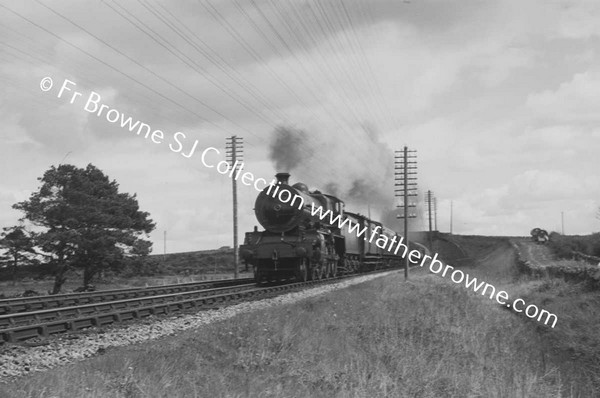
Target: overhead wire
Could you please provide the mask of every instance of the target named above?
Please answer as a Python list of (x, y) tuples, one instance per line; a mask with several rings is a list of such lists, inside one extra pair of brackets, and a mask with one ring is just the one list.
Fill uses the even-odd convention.
[[(294, 52), (290, 45), (276, 28), (268, 17), (254, 0), (250, 0), (252, 4), (275, 37), (279, 43), (283, 46), (290, 56), (294, 58), (302, 70), (295, 72), (296, 77), (304, 82), (312, 97), (319, 102), (322, 102), (321, 98), (313, 89), (313, 87), (319, 87), (319, 84), (313, 75), (308, 69), (303, 60), (299, 58), (295, 51)], [(286, 57), (279, 49), (275, 43), (271, 41), (267, 33), (243, 8), (239, 6), (238, 2), (234, 0), (234, 2), (259, 34), (269, 43), (271, 47), (290, 68), (294, 71), (294, 65), (289, 63)], [(345, 123), (347, 126), (347, 121), (342, 115), (341, 119), (337, 110), (335, 116), (331, 113), (330, 116), (341, 128)], [(347, 107), (352, 107), (347, 100), (346, 102)], [(339, 96), (338, 92), (334, 90), (334, 94)], [(306, 84), (305, 78), (308, 79), (308, 84)]]
[[(231, 26), (229, 22), (225, 19), (219, 10), (210, 3), (205, 4), (203, 4), (206, 10), (213, 15), (214, 19), (220, 22), (224, 26), (228, 28), (229, 33), (237, 39), (239, 43), (244, 45), (245, 49), (254, 56), (260, 57), (257, 52), (244, 40), (238, 34), (236, 29)], [(260, 27), (255, 24), (254, 26), (259, 32), (265, 40), (269, 41), (269, 38), (262, 31)], [(318, 154), (317, 157), (325, 163), (328, 161), (322, 155)], [(285, 58), (285, 57), (276, 47), (273, 47), (280, 57)], [(307, 152), (307, 156), (314, 155), (316, 154), (308, 154)], [(321, 179), (321, 174), (316, 178)], [(314, 118), (318, 117), (316, 114)], [(273, 43), (270, 44), (274, 46)], [(259, 57), (258, 59), (262, 61)], [(252, 23), (255, 21), (251, 21)]]
[[(24, 35), (20, 35), (27, 38), (31, 43), (26, 44), (26, 47), (31, 50), (29, 51), (24, 50), (8, 44), (4, 42), (0, 42), (0, 46), (4, 45), (11, 50), (14, 51), (38, 61), (37, 64), (28, 59), (18, 55), (7, 52), (7, 54), (19, 59), (30, 64), (35, 67), (39, 67), (39, 62), (56, 67), (59, 67), (51, 61), (52, 56), (49, 51), (42, 47), (35, 48), (35, 40)], [(133, 103), (143, 103), (148, 107), (157, 111), (164, 108), (159, 108), (155, 101), (150, 101), (146, 96), (137, 95), (128, 92), (119, 94)], [(89, 87), (102, 86), (99, 83), (89, 78), (83, 76), (79, 70), (76, 84), (81, 84), (82, 82)], [(62, 58), (68, 57), (70, 62), (68, 64), (71, 66), (76, 65), (78, 61), (64, 54), (63, 53)], [(30, 93), (34, 100), (39, 99), (40, 98), (36, 91), (32, 89)], [(26, 85), (27, 88), (31, 88), (34, 86)], [(180, 108), (175, 107), (171, 104), (175, 110)], [(39, 56), (44, 55), (45, 59)], [(10, 39), (14, 41), (15, 37)], [(42, 98), (50, 98), (45, 96)], [(32, 48), (36, 51), (31, 51)], [(74, 72), (69, 72), (74, 75)], [(15, 87), (18, 84), (14, 83)], [(133, 98), (134, 96), (138, 98)]]
[[(226, 29), (242, 46), (251, 56), (267, 68), (275, 77), (277, 81), (282, 83), (287, 88), (287, 92), (291, 93), (308, 111), (312, 115), (313, 119), (324, 125), (326, 124), (321, 116), (315, 113), (313, 109), (297, 94), (295, 90), (279, 77), (279, 76), (262, 58), (252, 47), (231, 24), (216, 7), (206, 0), (200, 0), (200, 4), (210, 13), (216, 21), (222, 24)], [(295, 76), (302, 85), (317, 102), (321, 102), (319, 97), (313, 90), (311, 85), (303, 81), (302, 74), (295, 70), (284, 55), (270, 39), (259, 25), (250, 17), (246, 15), (246, 19), (250, 22), (254, 29), (270, 46), (274, 52), (278, 54), (285, 64), (293, 71)], [(336, 122), (339, 124), (339, 120)]]
[[(322, 19), (324, 23), (325, 29), (331, 39), (326, 41), (331, 49), (333, 57), (337, 59), (340, 65), (343, 66), (343, 60), (342, 60), (338, 50), (333, 46), (331, 41), (334, 39), (340, 48), (344, 48), (340, 35), (341, 36), (346, 33), (342, 26), (342, 28), (338, 30), (333, 24), (332, 19), (326, 11), (324, 5), (318, 1), (314, 1), (315, 7), (318, 11), (320, 15), (317, 15), (312, 7), (313, 2), (309, 2), (309, 8), (315, 17), (315, 21), (321, 26), (319, 21)], [(357, 87), (356, 79), (353, 78), (347, 68), (341, 66), (341, 70), (345, 78), (355, 92), (362, 103), (364, 110), (369, 113), (371, 118), (375, 121), (376, 117), (364, 99), (364, 96)], [(350, 56), (354, 49), (350, 48), (346, 48)], [(363, 80), (367, 80), (365, 76), (363, 74)], [(342, 32), (342, 35), (337, 33)]]
[[(274, 104), (250, 81), (229, 64), (229, 62), (222, 57), (176, 16), (160, 3), (156, 2), (156, 6), (159, 7), (172, 18), (175, 22), (170, 21), (155, 8), (154, 9), (160, 16), (161, 20), (175, 31), (189, 44), (224, 73), (237, 83), (241, 87), (245, 89), (251, 96), (262, 104), (266, 108), (286, 123), (290, 123), (288, 117), (278, 110), (276, 105)], [(193, 38), (189, 36), (179, 28), (179, 26), (183, 27)]]
[[(173, 43), (166, 39), (128, 10), (119, 4), (114, 3), (132, 18), (136, 20), (140, 25), (137, 24), (130, 19), (125, 17), (128, 21), (154, 41), (160, 45), (186, 65), (196, 72), (203, 78), (207, 80), (217, 89), (247, 110), (252, 114), (257, 116), (267, 123), (273, 123), (267, 119), (256, 109), (238, 96), (234, 95), (227, 86), (216, 78), (205, 68), (196, 62), (183, 52), (176, 47)], [(205, 106), (209, 106), (203, 101), (198, 99), (195, 96), (191, 96)], [(125, 16), (111, 6), (107, 5), (123, 17)], [(139, 26), (142, 25), (146, 30), (143, 29)], [(145, 8), (145, 4), (140, 2)], [(214, 109), (210, 105), (209, 108)], [(164, 42), (162, 44), (160, 40)]]
[(318, 121), (319, 119), (314, 113), (304, 99), (276, 72), (273, 69), (253, 48), (243, 37), (238, 31), (213, 5), (202, 0), (199, 0), (199, 4), (209, 13), (214, 20), (222, 25), (229, 34), (241, 47), (244, 51), (254, 59), (257, 63), (261, 65), (267, 70), (277, 83), (279, 83), (286, 91), (294, 97), (299, 104), (309, 110)]
[[(357, 57), (358, 61), (363, 64), (363, 68), (367, 68), (366, 75), (371, 75), (373, 84), (369, 84), (371, 90), (375, 99), (377, 100), (380, 111), (387, 118), (391, 128), (395, 128), (397, 125), (393, 113), (389, 107), (385, 105), (385, 97), (380, 86), (368, 57), (367, 56), (364, 47), (359, 39), (352, 16), (343, 0), (338, 0), (343, 11), (343, 13), (353, 33), (355, 44), (358, 48), (361, 56)], [(368, 14), (373, 22), (372, 14), (369, 9)], [(371, 79), (366, 79), (370, 83)]]
[(130, 75), (117, 68), (78, 46), (52, 32), (19, 13), (4, 5), (0, 4), (0, 7), (5, 9), (22, 19), (33, 25), (39, 29), (49, 34), (64, 43), (80, 51), (95, 60), (112, 70), (122, 75), (131, 80), (162, 98), (182, 108), (195, 115), (200, 119), (220, 129), (226, 129), (207, 119), (201, 115), (176, 101), (168, 97)]
[[(287, 49), (291, 56), (295, 58), (302, 68), (304, 68), (304, 72), (313, 79), (313, 84), (317, 85), (310, 73), (303, 64), (302, 60), (298, 58), (297, 54), (291, 49), (291, 46), (276, 29), (272, 23), (260, 8), (256, 9), (262, 17), (267, 23), (267, 24), (275, 34), (275, 35), (286, 49)], [(276, 52), (279, 57), (285, 59), (285, 56), (270, 39), (267, 34), (257, 22), (253, 20), (247, 12), (239, 5), (237, 1), (233, 2), (259, 34), (269, 43), (274, 52)], [(354, 134), (352, 127), (343, 117), (340, 122), (339, 118), (337, 122), (342, 124), (347, 123), (349, 134)], [(317, 157), (325, 164), (327, 163), (328, 159), (324, 158), (320, 153), (315, 156), (313, 153), (313, 157)], [(314, 173), (320, 175), (319, 168)], [(252, 0), (253, 5), (257, 8), (257, 4)], [(344, 144), (348, 142), (340, 142), (340, 144)], [(371, 168), (370, 164), (365, 167)], [(335, 175), (335, 179), (339, 178)], [(305, 164), (309, 164), (307, 161)]]
[[(322, 53), (319, 49), (318, 45), (315, 45), (315, 51), (319, 54), (321, 62), (319, 64), (321, 68), (319, 71), (330, 80), (335, 80), (338, 86), (344, 90), (345, 98), (342, 97), (338, 91), (334, 90), (333, 93), (349, 108), (354, 108), (353, 113), (357, 114), (358, 109), (351, 105), (351, 101), (347, 94), (347, 89), (343, 85), (339, 78), (340, 74), (333, 71), (333, 67), (330, 63), (326, 61)], [(312, 58), (315, 65), (317, 65), (317, 61), (312, 52), (306, 45), (304, 41), (299, 36), (295, 30), (291, 26), (290, 18), (286, 17), (280, 6), (270, 1), (269, 4), (272, 10), (278, 15), (280, 20), (296, 43), (308, 57)], [(260, 14), (266, 18), (265, 13)], [(325, 73), (327, 69), (329, 73)], [(236, 0), (233, 1), (237, 3)]]
[[(373, 121), (375, 121), (380, 118), (372, 108), (367, 103), (364, 95), (365, 91), (371, 91), (370, 78), (358, 60), (359, 56), (358, 55), (357, 49), (350, 37), (348, 30), (353, 28), (344, 23), (334, 3), (326, 3), (324, 4), (317, 2), (326, 20), (332, 27), (332, 31), (336, 32), (335, 37), (339, 38), (340, 45), (343, 46), (342, 41), (342, 37), (346, 42), (350, 51), (347, 52), (351, 61), (354, 65), (354, 69), (362, 75), (361, 82), (367, 86), (367, 90), (364, 90), (358, 86), (358, 80), (353, 78), (348, 74), (351, 83), (357, 95), (360, 99), (363, 105), (369, 112)], [(330, 18), (328, 13), (326, 10), (326, 4), (328, 4), (333, 11)]]
[[(161, 5), (155, 6), (138, 0), (140, 4), (228, 77), (233, 82), (243, 89), (256, 103), (262, 105), (264, 110), (270, 112), (268, 117), (252, 104), (245, 103), (241, 96), (221, 81), (215, 80), (215, 86), (246, 109), (269, 125), (273, 126), (281, 122), (290, 123), (289, 118), (273, 105), (265, 95), (236, 71), (230, 64), (186, 26), (180, 23), (173, 13)], [(259, 16), (267, 22), (267, 29), (256, 24), (255, 20), (247, 14), (247, 20), (277, 55), (284, 60), (304, 87), (305, 92), (320, 102), (322, 98), (313, 90), (320, 85), (315, 79), (304, 59), (299, 58), (294, 49), (297, 45), (311, 58), (316, 67), (315, 58), (307, 44), (294, 30), (290, 22), (285, 20), (282, 8), (271, 2), (270, 6), (280, 17), (288, 33), (287, 38), (276, 26), (259, 4), (251, 0)], [(303, 97), (284, 80), (223, 16), (218, 9), (211, 4), (203, 1), (202, 4), (216, 21), (220, 21), (225, 30), (241, 45), (243, 49), (265, 68), (284, 89), (316, 116)], [(144, 83), (77, 45), (57, 35), (6, 6), (0, 5), (26, 21), (123, 76), (165, 100), (221, 130), (233, 132), (192, 110), (178, 101), (163, 94), (148, 84)], [(138, 18), (133, 22), (134, 15), (129, 12), (130, 20), (124, 14), (128, 10), (117, 4), (122, 13), (110, 4), (104, 3), (157, 43), (189, 67), (199, 73), (207, 71), (194, 60)], [(320, 50), (315, 54), (321, 58), (319, 71), (332, 79), (328, 83), (336, 82), (331, 87), (338, 87), (334, 92), (355, 118), (359, 113), (357, 106), (348, 96), (352, 91), (349, 86), (342, 84), (338, 77), (342, 75), (349, 77), (349, 72), (341, 61), (336, 65), (328, 63)], [(176, 90), (200, 103), (203, 101), (152, 70), (92, 33), (52, 8), (36, 0), (40, 4), (58, 16), (72, 24)], [(336, 28), (325, 8), (321, 7), (320, 11), (322, 18), (315, 18), (318, 24), (320, 19), (326, 24), (319, 27), (326, 38), (335, 35)], [(218, 115), (226, 122), (233, 124), (256, 138), (255, 133), (245, 129), (214, 107), (205, 104), (208, 110)], [(338, 112), (330, 112), (327, 117), (341, 126), (348, 125), (351, 135), (355, 132), (348, 123), (348, 115), (340, 117)], [(353, 56), (354, 64), (358, 64), (357, 46), (344, 30), (346, 44), (350, 45), (350, 52)], [(281, 48), (298, 62), (295, 66), (290, 65)], [(305, 31), (311, 32), (303, 20), (295, 20), (295, 26), (302, 26)], [(340, 16), (335, 16), (339, 28), (345, 29)], [(303, 157), (315, 156), (302, 147)], [(367, 81), (364, 64), (360, 69), (361, 74)], [(310, 33), (307, 38), (315, 44), (316, 38)], [(350, 15), (346, 15), (346, 24), (352, 24)], [(343, 44), (338, 36), (336, 43), (342, 48)], [(365, 102), (365, 112), (372, 112)], [(267, 31), (274, 37), (274, 42), (269, 36)], [(319, 114), (318, 121), (322, 122), (322, 118)], [(356, 84), (353, 90), (358, 91)], [(297, 12), (293, 4), (293, 12)]]
[[(339, 68), (343, 68), (343, 62), (339, 57), (337, 58), (340, 62), (338, 64), (338, 72), (333, 71), (333, 65), (326, 61), (313, 34), (308, 26), (303, 23), (302, 14), (298, 12), (292, 4), (292, 9), (297, 15), (285, 14), (283, 10), (275, 4), (273, 8), (279, 17), (280, 21), (284, 24), (298, 46), (302, 48), (306, 54), (314, 60), (315, 64), (318, 62), (304, 41), (296, 33), (297, 27), (301, 27), (305, 34), (303, 37), (307, 37), (311, 40), (315, 50), (321, 60), (321, 72), (325, 73), (325, 70), (329, 71), (335, 77), (340, 74)], [(351, 136), (356, 134), (350, 125), (348, 125), (349, 129), (347, 131)], [(296, 27), (292, 27), (289, 21), (297, 21)], [(371, 165), (365, 165), (371, 172), (375, 172)], [(347, 145), (349, 141), (345, 140), (338, 144)], [(336, 52), (334, 48), (330, 47), (332, 51)], [(263, 12), (262, 14), (266, 19), (267, 17)], [(271, 6), (273, 6), (273, 2), (271, 1)], [(330, 77), (332, 75), (326, 75)]]
[[(50, 9), (62, 18), (67, 20), (116, 52), (125, 57), (137, 65), (150, 73), (173, 88), (194, 100), (217, 115), (244, 131), (252, 135), (254, 133), (230, 119), (224, 114), (207, 103), (161, 76), (152, 70), (106, 42), (90, 32), (45, 5), (44, 6)], [(105, 4), (131, 23), (137, 28), (150, 37), (157, 43), (180, 59), (170, 48), (159, 41), (138, 26), (109, 4), (104, 1), (102, 2)], [(217, 128), (223, 129), (223, 128), (204, 118), (201, 119), (207, 121)]]

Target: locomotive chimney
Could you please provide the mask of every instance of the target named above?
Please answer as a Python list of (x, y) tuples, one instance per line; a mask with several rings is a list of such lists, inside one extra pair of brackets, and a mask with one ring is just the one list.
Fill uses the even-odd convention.
[(286, 172), (280, 172), (282, 173), (277, 173), (276, 176), (275, 176), (278, 182), (278, 184), (288, 184), (288, 180), (290, 176), (290, 174)]

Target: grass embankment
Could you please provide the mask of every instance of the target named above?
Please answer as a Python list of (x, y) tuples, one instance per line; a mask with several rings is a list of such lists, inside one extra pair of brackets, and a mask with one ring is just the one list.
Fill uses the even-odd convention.
[(170, 338), (118, 349), (109, 349), (102, 355), (83, 362), (28, 376), (6, 386), (0, 386), (0, 396), (18, 397), (308, 397), (593, 397), (600, 393), (598, 378), (598, 295), (593, 292), (580, 292), (578, 286), (555, 280), (539, 281), (517, 276), (509, 244), (505, 240), (472, 238), (459, 241), (474, 261), (464, 271), (487, 281), (558, 315), (558, 326), (553, 329), (501, 308), (486, 297), (474, 294), (444, 278), (419, 271), (413, 273), (409, 282), (404, 282), (401, 273), (387, 280), (379, 279), (316, 298), (246, 314)]
[(557, 364), (564, 378), (572, 381), (580, 387), (581, 397), (595, 397), (600, 396), (600, 332), (600, 292), (595, 289), (590, 291), (588, 283), (570, 283), (560, 279), (553, 278), (543, 280), (526, 294), (523, 295), (524, 299), (550, 311), (560, 317), (557, 326), (553, 329), (541, 326), (532, 321), (532, 327), (536, 327), (545, 346), (544, 348), (552, 362)]
[(110, 349), (103, 355), (84, 362), (29, 376), (0, 389), (0, 394), (9, 397), (198, 397), (252, 396), (319, 397), (364, 397), (387, 396), (412, 397), (474, 396), (491, 397), (540, 397), (555, 396), (568, 388), (545, 359), (538, 334), (519, 318), (488, 304), (489, 300), (471, 296), (463, 289), (438, 277), (419, 272), (406, 284), (400, 274), (387, 280), (380, 279), (335, 292), (329, 295), (246, 314), (171, 338), (115, 350)]
[(586, 254), (591, 256), (600, 257), (600, 233), (596, 233), (589, 235), (562, 235), (555, 232), (550, 234), (550, 238), (548, 245), (558, 258), (572, 259), (575, 252)]
[[(537, 331), (541, 343), (537, 348), (543, 353), (545, 361), (557, 369), (565, 386), (574, 386), (564, 392), (564, 396), (574, 396), (589, 397), (600, 396), (600, 312), (600, 292), (595, 285), (586, 282), (576, 283), (572, 277), (567, 281), (560, 277), (550, 275), (542, 278), (531, 277), (517, 273), (514, 266), (508, 267), (504, 264), (514, 263), (514, 259), (510, 260), (506, 257), (513, 254), (503, 248), (509, 246), (496, 238), (476, 237), (455, 237), (457, 241), (465, 247), (474, 261), (472, 267), (465, 267), (463, 270), (494, 284), (497, 289), (501, 289), (510, 293), (511, 298), (522, 298), (529, 304), (533, 304), (554, 314), (559, 318), (555, 328), (551, 328), (523, 315), (518, 315), (531, 329)], [(565, 260), (553, 259), (544, 259), (544, 267), (559, 267)], [(518, 314), (508, 310), (514, 317)]]

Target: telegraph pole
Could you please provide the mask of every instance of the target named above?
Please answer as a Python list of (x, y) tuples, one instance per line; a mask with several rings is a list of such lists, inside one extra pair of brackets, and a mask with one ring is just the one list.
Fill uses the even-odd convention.
[[(408, 198), (417, 196), (416, 160), (409, 159), (416, 159), (416, 150), (410, 150), (405, 146), (402, 151), (395, 151), (395, 197), (402, 197), (402, 204), (396, 207), (403, 207), (403, 215), (397, 215), (397, 218), (404, 218), (404, 237), (406, 246), (409, 246), (408, 229), (408, 218), (416, 218), (416, 214), (408, 212), (409, 207), (416, 207), (416, 203), (410, 203)], [(404, 257), (404, 270), (405, 280), (408, 280), (408, 272), (409, 260), (408, 255)]]
[(433, 192), (430, 190), (427, 191), (426, 201), (428, 208), (429, 231), (429, 247), (432, 252), (433, 252), (432, 239), (432, 207), (434, 203)]
[(453, 232), (453, 201), (451, 201), (450, 218), (450, 234), (454, 233)]
[(564, 235), (564, 211), (561, 211), (561, 235)]
[(437, 197), (434, 197), (434, 230), (437, 231), (438, 231), (437, 222)]
[(238, 243), (238, 231), (237, 208), (237, 185), (235, 177), (236, 171), (240, 168), (243, 154), (243, 139), (234, 135), (234, 136), (227, 138), (226, 147), (226, 152), (227, 158), (230, 163), (232, 169), (231, 173), (232, 183), (233, 211), (233, 240), (234, 262), (234, 277), (236, 280), (239, 276), (238, 264), (239, 262)]

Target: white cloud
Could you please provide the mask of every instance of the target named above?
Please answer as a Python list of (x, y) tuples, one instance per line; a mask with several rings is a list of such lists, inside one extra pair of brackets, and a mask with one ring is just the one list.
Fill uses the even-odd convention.
[[(101, 92), (107, 105), (167, 132), (184, 131), (202, 147), (224, 145), (225, 137), (235, 133), (244, 137), (247, 166), (255, 175), (270, 178), (275, 170), (268, 159), (268, 141), (275, 124), (284, 121), (321, 138), (325, 155), (291, 177), (319, 189), (321, 182), (335, 178), (347, 185), (354, 177), (382, 181), (385, 155), (405, 145), (418, 150), (420, 190), (432, 189), (444, 206), (455, 200), (456, 231), (464, 233), (525, 234), (535, 225), (552, 225), (562, 209), (568, 212), (571, 231), (586, 232), (599, 229), (591, 214), (600, 197), (598, 176), (600, 77), (596, 42), (600, 27), (597, 2), (560, 3), (499, 1), (478, 3), (381, 0), (363, 3), (367, 10), (348, 3), (354, 26), (317, 26), (318, 21), (293, 19), (295, 38), (266, 4), (257, 1), (286, 40), (292, 54), (270, 30), (250, 3), (244, 7), (273, 42), (269, 43), (230, 2), (213, 3), (247, 43), (231, 36), (222, 21), (212, 17), (200, 3), (172, 3), (169, 9), (228, 64), (213, 64), (139, 5), (124, 5), (199, 68), (195, 71), (100, 2), (47, 3), (181, 89), (176, 89), (34, 3), (9, 5), (53, 32), (217, 125), (211, 124), (16, 17), (0, 15), (6, 42), (44, 60), (2, 53), (0, 77), (9, 86), (0, 96), (3, 146), (0, 155), (11, 166), (3, 168), (0, 202), (4, 224), (13, 223), (17, 216), (10, 208), (15, 196), (34, 190), (44, 169), (65, 159), (79, 166), (92, 162), (118, 181), (125, 192), (137, 192), (141, 204), (159, 224), (153, 237), (158, 252), (162, 251), (162, 231), (168, 230), (169, 251), (191, 250), (231, 244), (230, 180), (205, 168), (195, 159), (186, 159), (171, 152), (166, 145), (155, 145), (38, 89), (39, 80), (45, 75), (75, 80), (80, 88)], [(240, 186), (240, 231), (250, 230), (256, 221), (252, 210), (256, 191)], [(363, 121), (374, 128), (388, 146), (366, 147), (359, 140)], [(246, 87), (253, 86), (269, 104), (253, 96), (232, 79), (235, 74)], [(230, 96), (205, 78), (217, 79)], [(217, 115), (191, 96), (224, 114)], [(257, 111), (250, 111), (230, 97), (234, 97)], [(249, 54), (248, 43), (261, 61)], [(302, 28), (312, 28), (311, 37)]]
[(572, 39), (586, 39), (595, 36), (600, 36), (600, 6), (597, 1), (591, 0), (585, 0), (572, 3), (568, 5), (561, 5), (563, 9), (560, 15), (558, 26), (558, 33), (560, 36)]
[(596, 71), (587, 71), (582, 73), (578, 73), (573, 76), (571, 80), (563, 83), (555, 90), (550, 89), (531, 94), (527, 99), (527, 106), (539, 117), (549, 120), (563, 122), (596, 122), (600, 120), (600, 114), (598, 111), (598, 104), (600, 104), (600, 72)]

